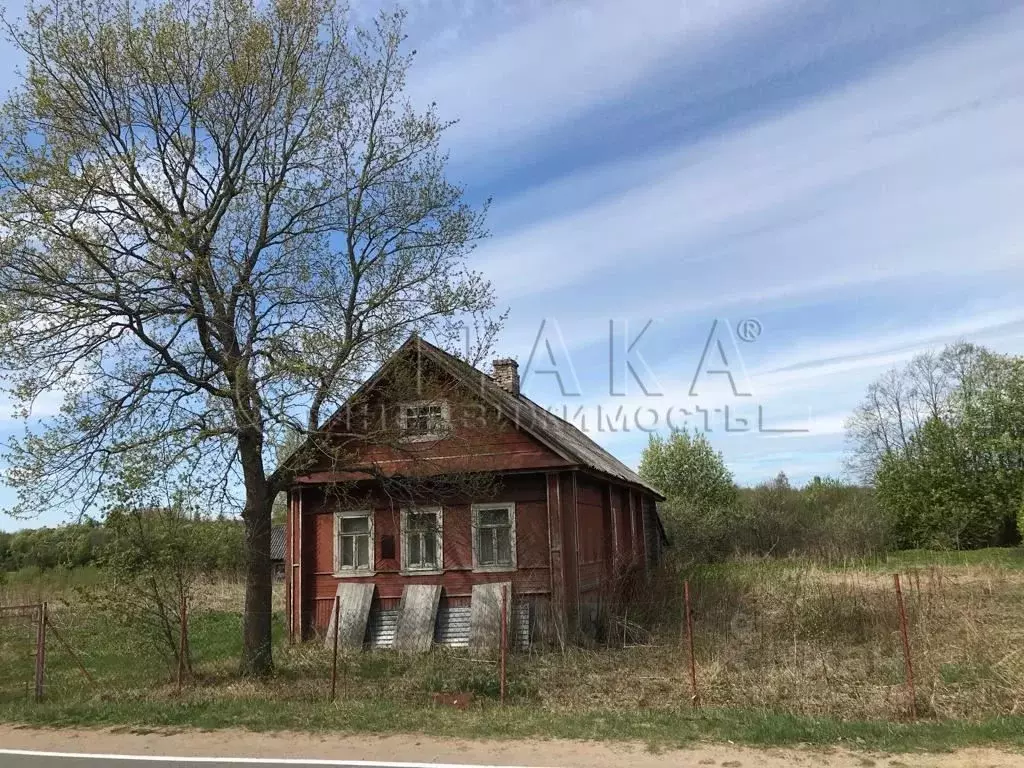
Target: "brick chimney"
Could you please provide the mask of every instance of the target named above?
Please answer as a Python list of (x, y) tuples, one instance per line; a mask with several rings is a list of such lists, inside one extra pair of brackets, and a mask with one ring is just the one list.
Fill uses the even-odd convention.
[(493, 372), (492, 376), (498, 385), (506, 391), (515, 396), (520, 395), (520, 380), (518, 370), (518, 364), (516, 360), (508, 358), (494, 360), (492, 364), (493, 368)]

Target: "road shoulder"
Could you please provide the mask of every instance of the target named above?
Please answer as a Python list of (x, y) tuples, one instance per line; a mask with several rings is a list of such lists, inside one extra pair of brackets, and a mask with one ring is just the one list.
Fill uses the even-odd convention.
[(154, 729), (45, 729), (0, 725), (1, 748), (61, 752), (189, 757), (236, 757), (452, 763), (497, 766), (548, 766), (560, 768), (664, 768), (686, 766), (721, 766), (725, 768), (808, 766), (826, 765), (830, 768), (854, 768), (916, 766), (932, 768), (965, 768), (982, 765), (993, 768), (1024, 768), (1024, 756), (993, 749), (968, 749), (946, 754), (890, 755), (839, 750), (759, 749), (718, 745), (696, 745), (689, 749), (652, 752), (642, 744), (616, 744), (551, 740), (480, 741), (436, 738), (422, 735), (356, 736), (286, 732), (256, 733), (241, 730), (209, 731)]

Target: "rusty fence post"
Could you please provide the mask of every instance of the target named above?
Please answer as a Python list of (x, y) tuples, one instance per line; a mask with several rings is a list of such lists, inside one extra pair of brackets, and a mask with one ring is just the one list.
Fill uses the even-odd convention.
[(179, 640), (177, 674), (177, 692), (180, 694), (182, 690), (185, 671), (185, 655), (187, 651), (187, 604), (185, 592), (183, 590), (180, 596), (179, 615)]
[(904, 601), (899, 574), (894, 572), (893, 576), (900, 617), (900, 628), (906, 671), (906, 679), (910, 697), (910, 709), (912, 718), (917, 720), (917, 710), (912, 658)]
[(330, 698), (333, 703), (336, 697), (337, 673), (338, 651), (340, 619), (340, 597), (336, 595), (334, 605), (334, 623), (331, 680), (331, 691)]
[(43, 602), (38, 605), (37, 613), (38, 619), (36, 638), (35, 677), (35, 701), (41, 701), (44, 693), (46, 642), (47, 608), (47, 603)]
[(699, 697), (697, 689), (694, 646), (693, 635), (693, 627), (691, 603), (690, 589), (689, 580), (684, 580), (684, 607), (685, 619), (684, 624), (688, 648), (688, 654), (691, 689), (691, 703), (694, 708), (699, 707)]
[(508, 587), (503, 585), (502, 590), (501, 619), (500, 617), (500, 703), (504, 705), (506, 696), (507, 680), (507, 671), (508, 623), (507, 619), (508, 603)]

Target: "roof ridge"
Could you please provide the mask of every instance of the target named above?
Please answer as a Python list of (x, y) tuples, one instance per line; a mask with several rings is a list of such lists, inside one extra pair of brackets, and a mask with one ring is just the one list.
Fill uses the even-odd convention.
[[(501, 387), (493, 377), (466, 361), (418, 336), (418, 343), (426, 345), (427, 351), (439, 353), (445, 362), (454, 362), (467, 373), (474, 372), (485, 378), (492, 391), (522, 407), (527, 407), (535, 411), (534, 417), (525, 420), (517, 413), (513, 415), (517, 425), (525, 428), (544, 441), (554, 442), (559, 448), (580, 463), (633, 484), (639, 485), (661, 496), (660, 492), (641, 478), (638, 474), (573, 423), (544, 407), (521, 392), (513, 394)], [(537, 430), (529, 430), (530, 425), (536, 427), (541, 419), (536, 418), (536, 413), (542, 414), (544, 422), (560, 429), (559, 431), (537, 434)]]

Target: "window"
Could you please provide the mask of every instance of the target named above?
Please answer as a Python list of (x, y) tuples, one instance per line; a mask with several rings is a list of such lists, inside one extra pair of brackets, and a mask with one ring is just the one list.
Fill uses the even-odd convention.
[(438, 572), (442, 570), (442, 513), (440, 508), (416, 508), (403, 510), (402, 517), (402, 567), (404, 571)]
[(414, 441), (438, 439), (446, 434), (449, 428), (449, 410), (446, 401), (420, 401), (411, 403), (405, 403), (400, 406), (400, 425), (404, 438)]
[(473, 560), (475, 570), (508, 570), (516, 568), (515, 511), (515, 503), (505, 504), (481, 504), (473, 505)]
[(361, 575), (372, 573), (374, 556), (373, 545), (373, 516), (371, 511), (347, 511), (336, 513), (334, 522), (335, 530), (334, 571), (336, 575)]

